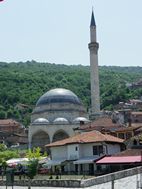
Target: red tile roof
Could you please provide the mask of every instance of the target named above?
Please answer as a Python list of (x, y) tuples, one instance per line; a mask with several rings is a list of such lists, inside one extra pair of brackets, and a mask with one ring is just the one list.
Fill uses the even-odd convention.
[(14, 143), (27, 144), (28, 142), (28, 137), (22, 137), (14, 136), (10, 136), (5, 140), (12, 143)]
[(107, 117), (99, 117), (99, 118), (92, 122), (86, 125), (82, 125), (80, 128), (80, 129), (85, 130), (91, 130), (93, 129), (101, 131), (103, 128), (106, 129), (117, 128), (121, 127), (119, 124), (113, 123), (111, 118)]
[(137, 163), (142, 162), (142, 157), (140, 156), (121, 156), (123, 157), (119, 156), (121, 157), (111, 156), (109, 157), (105, 157), (97, 161), (96, 160), (96, 164), (115, 164), (130, 163)]
[(11, 126), (20, 125), (17, 121), (10, 119), (0, 119), (0, 126)]
[(116, 131), (120, 132), (123, 131), (121, 132), (128, 131), (133, 131), (139, 129), (141, 126), (142, 128), (142, 126), (138, 125), (134, 125), (136, 126), (124, 127), (124, 126), (116, 129), (115, 132), (118, 132)]
[(120, 157), (125, 156), (141, 156), (142, 154), (142, 148), (138, 149), (128, 149), (126, 150), (113, 155), (114, 156), (122, 156)]
[(82, 143), (87, 143), (104, 142), (121, 143), (123, 143), (124, 140), (110, 135), (104, 134), (100, 133), (102, 132), (96, 131), (95, 130), (93, 131), (87, 132), (79, 134), (76, 135), (66, 139), (59, 141), (46, 145), (46, 147), (61, 146), (69, 144)]

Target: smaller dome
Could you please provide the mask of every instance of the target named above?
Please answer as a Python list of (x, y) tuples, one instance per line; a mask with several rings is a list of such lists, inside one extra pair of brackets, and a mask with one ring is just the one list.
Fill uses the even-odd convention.
[(49, 121), (47, 119), (43, 118), (39, 118), (35, 120), (34, 121), (32, 124), (35, 125), (43, 124), (41, 125), (45, 124), (49, 124)]
[(89, 123), (90, 122), (87, 118), (83, 117), (78, 117), (74, 119), (73, 122), (73, 123), (78, 124), (82, 123), (80, 122), (85, 123)]
[(55, 124), (69, 124), (69, 121), (67, 119), (63, 118), (57, 118), (52, 122)]

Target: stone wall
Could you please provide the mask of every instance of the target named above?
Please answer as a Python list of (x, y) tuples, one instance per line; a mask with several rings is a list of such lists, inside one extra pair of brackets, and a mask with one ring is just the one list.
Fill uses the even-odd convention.
[(84, 180), (82, 180), (81, 185), (81, 187), (86, 187), (90, 186), (97, 185), (104, 183), (108, 183), (114, 181), (127, 177), (134, 176), (132, 175), (137, 175), (141, 173), (142, 173), (142, 167), (138, 167), (130, 169), (129, 169), (113, 173), (105, 175), (90, 179)]
[[(39, 187), (37, 186), (47, 187), (45, 186), (50, 187), (64, 187), (79, 188), (81, 185), (81, 180), (55, 180), (51, 179), (53, 180), (32, 180), (31, 185), (32, 186), (36, 186)], [(28, 186), (29, 181), (28, 180), (28, 179), (24, 180), (15, 180), (13, 185), (16, 186)], [(6, 181), (0, 181), (0, 185), (2, 186), (6, 186)], [(8, 184), (8, 186), (11, 186), (11, 184)]]
[[(91, 179), (81, 180), (59, 180), (61, 179), (54, 180), (56, 179), (48, 180), (32, 180), (31, 185), (34, 186), (54, 187), (79, 188), (83, 188), (91, 186), (95, 186), (92, 188), (97, 189), (99, 186), (99, 189), (107, 189), (114, 188), (114, 186), (117, 188), (121, 189), (125, 188), (126, 189), (132, 188), (136, 188), (137, 184), (139, 184), (139, 186), (142, 182), (141, 178), (142, 168), (142, 167), (138, 167), (130, 169), (129, 169), (113, 173), (101, 176), (95, 177)], [(28, 180), (17, 180), (14, 182), (14, 186), (28, 186)], [(0, 184), (1, 186), (5, 186), (7, 182), (0, 180)]]

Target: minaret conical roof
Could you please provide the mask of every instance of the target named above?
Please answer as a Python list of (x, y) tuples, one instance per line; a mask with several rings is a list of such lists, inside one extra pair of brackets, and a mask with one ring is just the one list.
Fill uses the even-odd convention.
[(93, 10), (92, 9), (92, 13), (90, 26), (96, 26), (94, 14)]

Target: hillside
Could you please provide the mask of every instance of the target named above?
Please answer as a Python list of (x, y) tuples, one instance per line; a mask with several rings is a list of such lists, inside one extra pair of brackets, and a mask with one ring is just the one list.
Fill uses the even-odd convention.
[[(0, 63), (0, 119), (5, 118), (14, 118), (20, 121), (27, 126), (30, 118), (30, 114), (36, 103), (39, 97), (47, 91), (53, 88), (60, 87), (69, 89), (79, 96), (83, 103), (87, 109), (90, 107), (90, 82), (89, 67), (80, 65), (74, 66), (61, 65), (46, 63), (38, 63), (34, 61), (28, 61), (24, 63), (20, 62), (18, 63)], [(142, 94), (142, 89), (129, 90), (124, 84), (132, 82), (137, 81), (141, 79), (142, 71), (142, 67), (125, 67), (103, 66), (99, 68), (100, 76), (101, 105), (102, 109), (112, 109), (114, 105), (121, 101), (125, 101), (130, 98), (139, 98)]]

